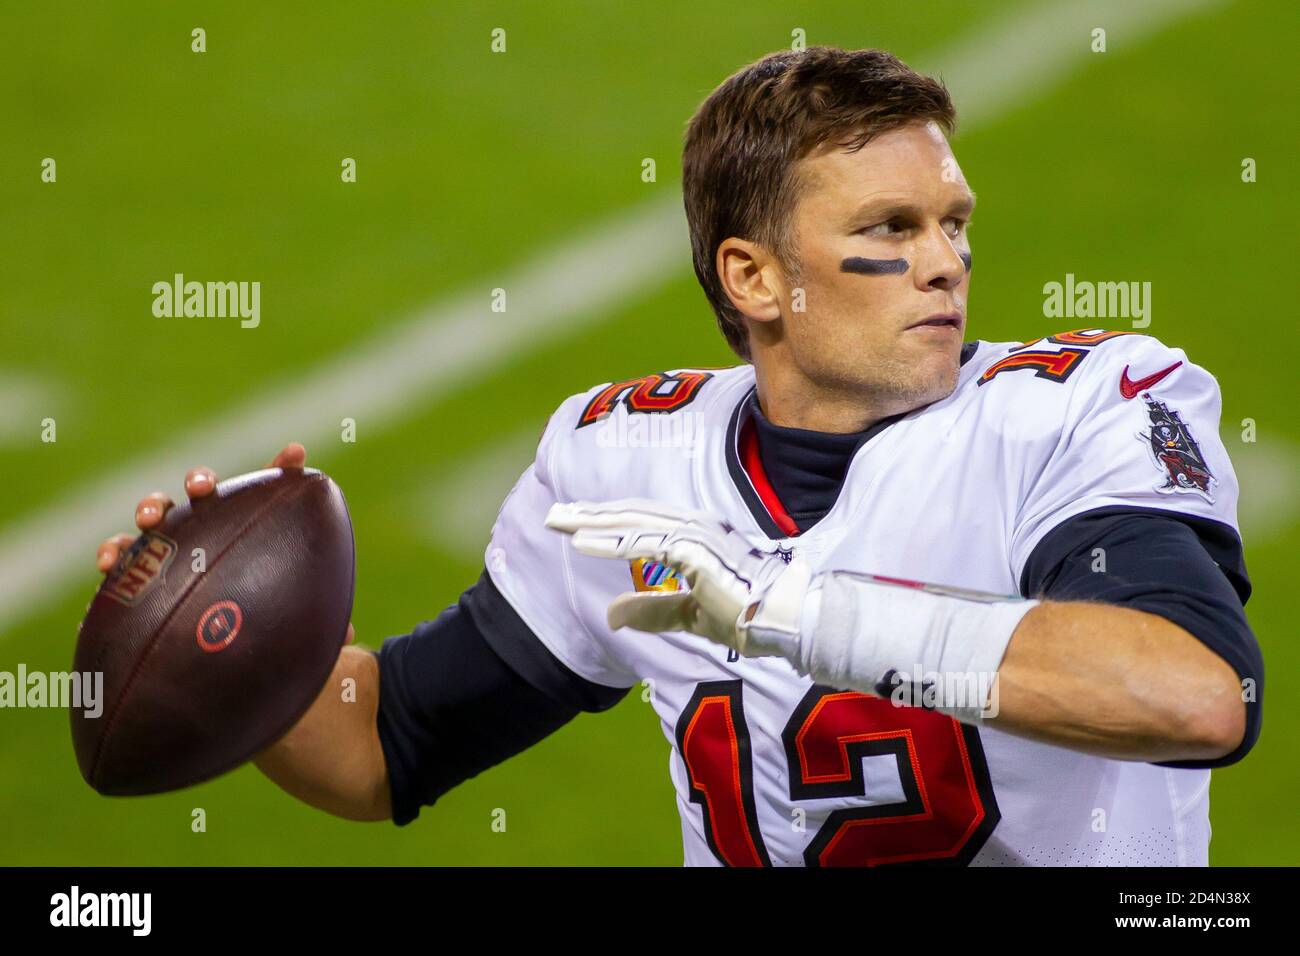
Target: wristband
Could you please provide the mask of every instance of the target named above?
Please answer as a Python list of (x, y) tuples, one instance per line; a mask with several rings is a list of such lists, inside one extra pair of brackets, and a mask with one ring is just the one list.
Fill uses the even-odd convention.
[(1040, 602), (848, 572), (827, 572), (816, 576), (805, 600), (794, 664), (819, 683), (877, 694), (903, 705), (924, 706), (973, 724), (997, 715), (996, 674), (1011, 638), (1022, 617)]

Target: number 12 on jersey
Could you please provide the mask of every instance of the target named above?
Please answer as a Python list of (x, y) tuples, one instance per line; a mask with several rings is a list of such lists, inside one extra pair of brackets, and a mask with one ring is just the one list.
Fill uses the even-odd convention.
[[(807, 866), (872, 866), (922, 863), (968, 865), (1001, 819), (977, 729), (935, 712), (896, 704), (888, 699), (815, 685), (803, 697), (782, 732), (792, 802), (867, 796), (862, 759), (871, 756), (894, 756), (904, 800), (838, 809), (830, 813), (803, 853)], [(708, 845), (721, 862), (730, 866), (771, 866), (771, 861), (757, 822), (749, 731), (744, 718), (742, 680), (701, 682), (677, 722), (676, 739), (686, 770), (691, 801), (701, 806)]]

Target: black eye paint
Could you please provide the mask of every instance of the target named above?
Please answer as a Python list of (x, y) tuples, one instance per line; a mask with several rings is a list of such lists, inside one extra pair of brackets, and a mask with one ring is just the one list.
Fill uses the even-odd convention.
[(841, 271), (851, 273), (867, 275), (892, 275), (905, 273), (910, 268), (908, 261), (902, 258), (894, 259), (873, 259), (858, 257), (850, 257), (843, 260), (841, 264)]
[[(873, 259), (858, 257), (850, 257), (842, 260), (841, 267), (842, 272), (866, 275), (887, 275), (902, 274), (908, 271), (910, 267), (908, 260), (902, 258), (894, 259)], [(960, 252), (959, 256), (967, 272), (972, 270), (972, 255), (968, 252)]]

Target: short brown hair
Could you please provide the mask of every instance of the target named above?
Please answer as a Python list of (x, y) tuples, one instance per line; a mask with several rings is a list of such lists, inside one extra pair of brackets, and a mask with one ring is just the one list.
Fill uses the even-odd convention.
[(803, 50), (775, 52), (731, 75), (705, 100), (688, 123), (683, 154), (683, 190), (695, 271), (730, 346), (744, 360), (751, 358), (743, 318), (727, 296), (716, 270), (716, 250), (723, 240), (733, 235), (766, 246), (791, 275), (799, 271), (787, 228), (799, 194), (793, 171), (796, 162), (836, 136), (845, 149), (858, 150), (877, 134), (917, 120), (934, 120), (950, 135), (955, 125), (955, 110), (943, 83), (915, 72), (890, 53), (875, 49), (850, 51), (817, 45)]

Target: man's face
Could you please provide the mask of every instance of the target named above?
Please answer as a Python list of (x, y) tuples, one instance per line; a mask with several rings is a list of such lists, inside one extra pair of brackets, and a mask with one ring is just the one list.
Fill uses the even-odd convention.
[[(892, 412), (909, 410), (947, 396), (955, 387), (965, 326), (969, 278), (969, 243), (965, 229), (975, 201), (942, 132), (935, 124), (918, 122), (881, 134), (855, 153), (827, 147), (800, 161), (804, 182), (791, 223), (791, 236), (801, 269), (789, 284), (782, 313), (788, 355), (803, 375), (821, 388), (861, 392)], [(791, 312), (789, 294), (796, 287), (804, 290), (805, 312)]]

